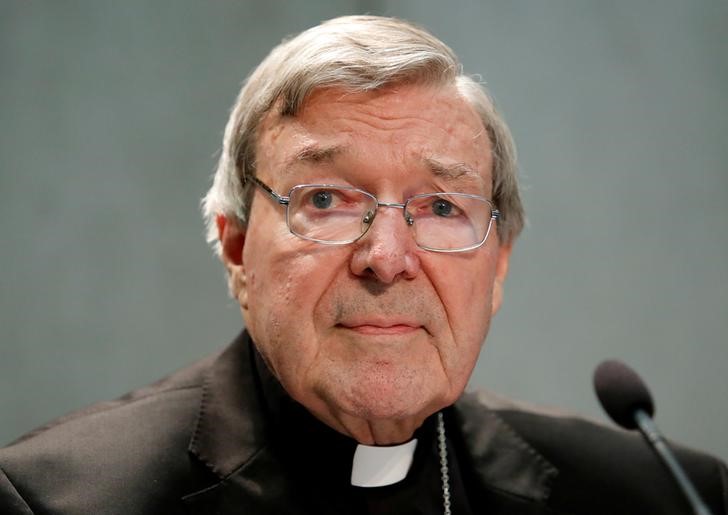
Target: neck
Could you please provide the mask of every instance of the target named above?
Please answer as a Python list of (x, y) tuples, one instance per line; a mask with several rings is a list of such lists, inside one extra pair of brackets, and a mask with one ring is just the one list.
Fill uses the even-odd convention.
[(427, 417), (420, 416), (404, 419), (384, 419), (368, 420), (350, 416), (345, 414), (339, 414), (335, 417), (313, 412), (314, 416), (330, 427), (364, 445), (375, 446), (390, 446), (402, 444), (412, 440), (416, 432), (422, 425)]

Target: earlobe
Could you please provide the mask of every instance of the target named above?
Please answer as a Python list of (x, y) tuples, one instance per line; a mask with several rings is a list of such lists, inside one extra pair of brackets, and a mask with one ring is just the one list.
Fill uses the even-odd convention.
[(492, 294), (491, 315), (495, 315), (501, 306), (503, 298), (503, 292), (505, 280), (508, 272), (509, 262), (512, 249), (512, 243), (500, 245), (497, 258)]
[(231, 295), (237, 299), (243, 308), (246, 308), (247, 302), (247, 294), (245, 268), (244, 264), (243, 253), (245, 242), (245, 229), (239, 220), (223, 215), (217, 215), (216, 220), (221, 251), (220, 257), (228, 273), (229, 286)]

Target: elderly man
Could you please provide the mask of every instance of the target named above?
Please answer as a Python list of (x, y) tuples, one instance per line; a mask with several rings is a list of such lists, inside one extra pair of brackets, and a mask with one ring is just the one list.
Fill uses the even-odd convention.
[[(246, 330), (226, 350), (139, 391), (52, 422), (0, 452), (0, 513), (118, 514), (213, 513), (217, 514), (520, 513), (685, 513), (687, 506), (639, 438), (577, 418), (529, 410), (488, 394), (463, 394), (493, 316), (501, 304), (511, 247), (523, 224), (511, 136), (482, 87), (464, 74), (451, 49), (423, 30), (400, 20), (372, 17), (348, 17), (328, 21), (278, 46), (253, 73), (241, 91), (227, 126), (219, 167), (203, 205), (209, 233), (228, 272), (230, 291), (240, 304)], [(679, 454), (715, 512), (726, 513), (726, 469), (717, 459), (682, 449)]]

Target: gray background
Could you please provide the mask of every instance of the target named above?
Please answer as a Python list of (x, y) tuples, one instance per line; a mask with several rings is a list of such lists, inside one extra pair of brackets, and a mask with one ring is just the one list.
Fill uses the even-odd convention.
[(651, 385), (658, 407), (658, 423), (674, 438), (728, 458), (728, 384), (725, 370), (728, 365), (728, 142), (728, 4), (724, 1), (585, 1), (444, 3), (439, 1), (345, 2), (263, 2), (133, 1), (70, 2), (5, 1), (0, 12), (0, 444), (68, 410), (142, 385), (228, 342), (241, 326), (237, 307), (227, 299), (222, 270), (204, 242), (198, 202), (208, 186), (227, 113), (243, 77), (284, 36), (336, 15), (364, 12), (398, 15), (424, 24), (454, 48), (470, 73), (482, 73), (509, 121), (519, 145), (529, 224), (515, 250), (504, 307), (497, 318), (472, 383), (535, 402), (556, 405), (603, 419), (591, 390), (591, 370), (604, 357), (620, 357), (636, 367)]

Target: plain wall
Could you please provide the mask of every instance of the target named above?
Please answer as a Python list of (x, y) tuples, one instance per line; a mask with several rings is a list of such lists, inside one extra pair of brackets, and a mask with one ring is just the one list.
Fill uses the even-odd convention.
[(209, 185), (227, 114), (243, 78), (281, 38), (336, 15), (363, 12), (397, 15), (424, 24), (456, 50), (469, 73), (482, 74), (510, 124), (519, 147), (525, 202), (530, 222), (515, 248), (503, 308), (496, 318), (471, 383), (534, 402), (555, 405), (603, 419), (590, 385), (593, 368), (602, 358), (620, 357), (640, 371), (652, 388), (657, 405), (657, 421), (671, 437), (728, 458), (728, 340), (728, 100), (728, 5), (723, 1), (464, 2), (453, 5), (438, 1), (344, 2), (253, 2), (141, 1), (31, 2), (10, 0), (0, 8), (0, 444), (64, 412), (147, 383), (227, 343), (242, 327), (238, 307), (228, 299), (221, 266), (205, 243), (198, 203)]

